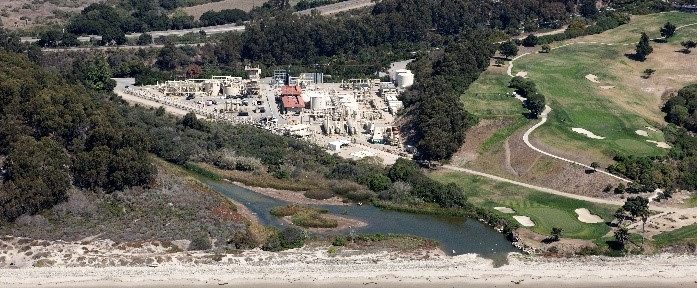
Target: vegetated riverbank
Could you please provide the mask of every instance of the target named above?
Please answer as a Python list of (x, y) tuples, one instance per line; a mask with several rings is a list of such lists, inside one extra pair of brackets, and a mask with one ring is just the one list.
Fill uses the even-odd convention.
[[(419, 201), (402, 202), (382, 200), (378, 197), (374, 197), (367, 202), (380, 209), (417, 214), (432, 215), (437, 216), (475, 219), (483, 223), (492, 227), (497, 231), (501, 233), (518, 248), (524, 251), (529, 250), (522, 246), (522, 242), (518, 242), (517, 235), (514, 231), (518, 228), (518, 224), (510, 221), (493, 211), (465, 203), (464, 207), (454, 208), (444, 208), (434, 203), (430, 203)], [(338, 201), (344, 204), (350, 200), (339, 201), (336, 197), (336, 201), (316, 200), (304, 198), (297, 192), (264, 188), (245, 187), (252, 191), (259, 193), (272, 198), (296, 204), (309, 205), (336, 205)], [(220, 172), (226, 172), (219, 169), (211, 169), (206, 165), (201, 165), (191, 171), (214, 180), (227, 178)], [(395, 169), (402, 171), (415, 168), (409, 166)], [(424, 178), (420, 181), (433, 181), (423, 176)], [(412, 171), (404, 174), (416, 173)], [(207, 177), (212, 174), (214, 177)]]
[(324, 247), (313, 247), (274, 253), (255, 250), (220, 257), (218, 262), (211, 260), (198, 264), (168, 263), (152, 267), (66, 267), (12, 269), (3, 270), (0, 274), (0, 284), (4, 287), (33, 287), (40, 284), (44, 287), (202, 287), (211, 286), (238, 287), (343, 287), (355, 287), (371, 284), (381, 287), (408, 286), (449, 287), (466, 284), (470, 287), (677, 287), (687, 287), (693, 285), (697, 274), (697, 257), (666, 254), (654, 256), (636, 256), (621, 258), (597, 257), (587, 257), (572, 259), (554, 259), (516, 255), (509, 256), (509, 264), (495, 269), (491, 261), (470, 254), (450, 257), (431, 252), (385, 252), (359, 253), (349, 250), (330, 251)]

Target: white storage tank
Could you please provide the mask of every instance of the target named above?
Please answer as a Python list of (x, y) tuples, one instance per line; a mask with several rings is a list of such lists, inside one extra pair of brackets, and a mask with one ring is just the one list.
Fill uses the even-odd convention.
[(204, 83), (205, 92), (210, 96), (218, 96), (220, 92), (220, 83), (218, 82), (211, 81), (209, 82)]
[(321, 111), (326, 109), (326, 97), (325, 97), (321, 95), (315, 95), (310, 98), (311, 105), (311, 109), (314, 111)]
[(406, 88), (412, 86), (414, 83), (414, 74), (409, 70), (403, 69), (401, 69), (396, 71), (395, 81), (397, 86), (400, 88)]
[(239, 88), (237, 85), (233, 85), (229, 84), (225, 86), (224, 85), (223, 92), (225, 96), (239, 96), (240, 94)]

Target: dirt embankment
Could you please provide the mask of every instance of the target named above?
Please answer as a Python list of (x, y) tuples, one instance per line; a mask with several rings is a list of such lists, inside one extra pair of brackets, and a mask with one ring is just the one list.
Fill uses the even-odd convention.
[(508, 139), (511, 146), (510, 159), (511, 157), (511, 165), (519, 175), (518, 178), (524, 182), (533, 184), (575, 194), (596, 197), (608, 197), (607, 193), (602, 191), (609, 185), (616, 186), (622, 182), (615, 178), (599, 173), (595, 173), (580, 166), (545, 156), (529, 148), (523, 141), (522, 136), (526, 128), (520, 130)]
[(460, 166), (476, 161), (480, 156), (481, 153), (480, 148), (485, 142), (488, 139), (499, 130), (512, 124), (515, 120), (507, 118), (502, 118), (498, 119), (481, 119), (478, 124), (467, 131), (464, 144), (453, 157), (451, 161), (453, 165)]
[(338, 197), (328, 198), (330, 199), (321, 200), (313, 199), (305, 197), (304, 192), (285, 190), (276, 189), (270, 188), (263, 188), (250, 186), (239, 182), (231, 182), (236, 185), (255, 192), (261, 194), (268, 196), (272, 198), (281, 200), (296, 204), (307, 205), (349, 205), (349, 203), (344, 202), (344, 200)]

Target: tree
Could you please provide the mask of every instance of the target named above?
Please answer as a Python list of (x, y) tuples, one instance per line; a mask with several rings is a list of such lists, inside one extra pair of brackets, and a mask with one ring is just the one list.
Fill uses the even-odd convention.
[(543, 53), (550, 53), (551, 51), (551, 49), (549, 45), (546, 44), (542, 46), (540, 52)]
[(667, 22), (660, 30), (661, 36), (665, 39), (667, 39), (673, 36), (676, 30), (677, 29), (675, 25), (670, 22)]
[(150, 45), (153, 43), (153, 39), (151, 35), (147, 33), (143, 33), (138, 37), (137, 44), (138, 45), (144, 46), (146, 45)]
[(559, 241), (561, 236), (563, 232), (563, 229), (561, 228), (553, 227), (551, 231), (550, 239), (552, 242), (556, 242)]
[(188, 79), (198, 78), (203, 72), (202, 68), (199, 65), (195, 64), (191, 63), (193, 64), (188, 65), (185, 70), (185, 77)]
[(601, 164), (598, 162), (592, 162), (590, 165), (591, 169), (592, 167), (594, 171), (598, 171), (596, 170), (601, 167)]
[(5, 165), (7, 182), (0, 189), (4, 190), (0, 195), (0, 216), (5, 220), (12, 220), (25, 213), (34, 214), (65, 200), (67, 191), (70, 185), (70, 178), (68, 168), (70, 160), (60, 144), (53, 139), (45, 137), (38, 141), (29, 136), (20, 136), (11, 145)]
[(579, 11), (582, 16), (586, 18), (594, 19), (596, 18), (598, 14), (598, 10), (596, 6), (596, 0), (582, 0), (580, 4), (580, 6)]
[(496, 59), (495, 61), (495, 65), (500, 67), (504, 65), (505, 64), (504, 60), (500, 59)]
[(111, 70), (104, 56), (99, 54), (89, 58), (76, 60), (73, 64), (72, 72), (73, 76), (87, 88), (99, 91), (112, 91), (116, 84), (115, 80), (111, 79)]
[(515, 42), (511, 41), (507, 41), (507, 42), (502, 43), (499, 48), (500, 51), (503, 56), (507, 59), (511, 59), (511, 57), (516, 57), (514, 56), (518, 55), (519, 50)]
[(187, 64), (188, 58), (183, 51), (170, 42), (161, 49), (156, 60), (156, 64), (159, 69), (169, 71), (178, 69), (180, 67)]
[(127, 39), (124, 32), (118, 28), (112, 28), (104, 30), (101, 34), (102, 38), (101, 41), (101, 45), (122, 45), (126, 43)]
[(687, 54), (691, 53), (691, 49), (697, 47), (697, 42), (696, 42), (692, 40), (689, 40), (681, 42), (681, 45), (685, 48), (681, 51), (685, 54)]
[(63, 33), (61, 40), (61, 46), (68, 47), (75, 47), (80, 45), (80, 42), (77, 36), (71, 33)]
[(625, 244), (629, 241), (629, 232), (627, 228), (623, 226), (619, 226), (617, 230), (615, 230), (614, 235), (615, 241), (624, 249)]
[(199, 120), (194, 112), (189, 112), (182, 118), (181, 123), (183, 126), (192, 129), (202, 131), (206, 131), (208, 130), (208, 126), (203, 121)]
[(530, 112), (529, 114), (530, 118), (538, 118), (544, 110), (546, 105), (546, 101), (544, 96), (541, 94), (536, 92), (531, 94), (527, 95), (527, 99), (525, 101), (525, 106)]
[(524, 47), (533, 47), (537, 45), (539, 40), (537, 36), (533, 34), (529, 34), (526, 38), (525, 37), (522, 43)]
[(367, 180), (367, 185), (370, 190), (377, 192), (383, 191), (389, 188), (391, 184), (391, 182), (389, 178), (383, 174), (381, 173), (374, 173), (369, 176)]
[(636, 46), (636, 51), (635, 55), (637, 60), (642, 61), (642, 62), (646, 60), (647, 56), (653, 52), (653, 48), (650, 46), (649, 42), (649, 38), (646, 33), (642, 33), (641, 36), (640, 40)]
[(39, 40), (37, 44), (42, 47), (58, 47), (62, 37), (62, 32), (58, 30), (49, 30), (41, 33), (40, 32)]
[(627, 199), (622, 207), (622, 209), (630, 213), (634, 217), (636, 217), (644, 215), (648, 215), (648, 210), (649, 212), (648, 206), (649, 202), (648, 199), (640, 196), (635, 196)]

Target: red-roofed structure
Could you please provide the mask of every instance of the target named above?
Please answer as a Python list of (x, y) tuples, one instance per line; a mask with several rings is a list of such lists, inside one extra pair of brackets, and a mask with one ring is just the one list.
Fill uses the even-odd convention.
[(283, 108), (285, 113), (292, 112), (299, 112), (305, 107), (305, 103), (301, 95), (302, 91), (299, 86), (283, 86), (281, 89), (281, 100)]
[(296, 85), (297, 86), (283, 86), (281, 89), (281, 97), (286, 96), (300, 96), (302, 92), (301, 87)]

